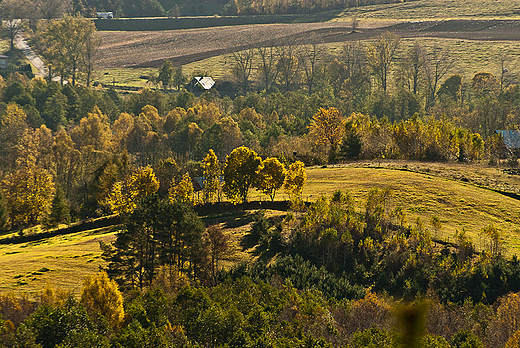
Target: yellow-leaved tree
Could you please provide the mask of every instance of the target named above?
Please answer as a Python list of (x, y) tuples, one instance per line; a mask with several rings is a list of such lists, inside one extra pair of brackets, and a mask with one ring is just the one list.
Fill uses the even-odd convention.
[(106, 272), (102, 271), (96, 275), (88, 276), (85, 279), (81, 295), (81, 304), (89, 311), (104, 316), (113, 328), (117, 328), (123, 322), (125, 314), (123, 304), (123, 297), (120, 291), (119, 291), (117, 283), (109, 278)]
[(221, 171), (218, 159), (214, 151), (211, 148), (203, 161), (203, 165), (204, 169), (203, 174), (205, 180), (204, 191), (204, 198), (206, 202), (213, 202), (218, 194), (220, 187), (220, 181)]
[(338, 109), (331, 107), (327, 109), (321, 108), (317, 112), (313, 117), (312, 122), (309, 127), (310, 133), (315, 139), (316, 145), (330, 145), (332, 151), (339, 145), (345, 131), (345, 119)]
[(37, 166), (27, 166), (19, 169), (13, 173), (6, 176), (1, 182), (2, 189), (7, 202), (9, 218), (13, 225), (28, 224), (35, 224), (40, 221), (44, 214), (50, 207), (54, 193), (54, 184), (53, 177), (44, 169)]
[(267, 158), (262, 162), (257, 171), (257, 175), (256, 188), (271, 198), (271, 201), (274, 201), (275, 195), (277, 190), (281, 188), (284, 182), (285, 178), (285, 168), (283, 164), (276, 158)]
[(109, 207), (112, 212), (117, 214), (133, 212), (139, 200), (144, 197), (154, 194), (159, 189), (159, 183), (152, 168), (149, 166), (144, 167), (139, 167), (127, 180), (115, 183), (105, 203)]
[(185, 173), (180, 181), (176, 186), (173, 181), (169, 191), (169, 196), (171, 201), (179, 200), (185, 203), (189, 203), (193, 204), (194, 201), (193, 196), (194, 188), (189, 173)]
[(255, 151), (243, 146), (234, 149), (226, 159), (226, 163), (224, 169), (224, 183), (223, 190), (225, 194), (231, 201), (240, 203), (245, 201), (246, 203), (249, 190), (255, 182), (257, 177), (256, 171), (261, 163), (261, 158), (257, 155)]
[(293, 162), (295, 163), (290, 164), (286, 172), (284, 183), (284, 189), (285, 193), (289, 195), (290, 198), (293, 203), (300, 201), (304, 185), (306, 181), (307, 177), (305, 168), (304, 163), (300, 161)]

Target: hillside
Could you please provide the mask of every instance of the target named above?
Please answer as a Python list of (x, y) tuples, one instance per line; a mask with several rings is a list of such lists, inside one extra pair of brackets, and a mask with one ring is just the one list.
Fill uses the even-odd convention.
[[(463, 228), (477, 246), (481, 246), (483, 241), (479, 236), (480, 228), (493, 223), (503, 234), (506, 254), (520, 254), (520, 201), (477, 185), (500, 187), (512, 192), (520, 191), (520, 178), (506, 174), (499, 169), (474, 166), (390, 162), (381, 164), (375, 163), (361, 163), (341, 167), (313, 168), (308, 169), (308, 181), (303, 194), (304, 200), (313, 202), (321, 195), (329, 195), (337, 189), (348, 190), (357, 202), (357, 211), (363, 211), (367, 192), (372, 187), (389, 188), (393, 191), (393, 205), (404, 207), (408, 224), (413, 225), (418, 217), (431, 232), (430, 218), (435, 215), (441, 219), (442, 228), (432, 236), (439, 240), (454, 242), (454, 232)], [(95, 272), (103, 262), (100, 257), (99, 241), (111, 242), (118, 228), (106, 228), (50, 238), (37, 242), (7, 245), (2, 247), (0, 253), (0, 266), (4, 270), (0, 276), (0, 292), (26, 293), (35, 298), (47, 282), (78, 293), (81, 288), (84, 276)], [(204, 219), (207, 224), (219, 223), (231, 240), (231, 252), (226, 258), (224, 264), (229, 267), (237, 262), (255, 259), (259, 256), (255, 247), (244, 246), (243, 241), (251, 226), (253, 212), (231, 212), (226, 214)], [(267, 217), (285, 215), (279, 211), (267, 211)], [(279, 194), (278, 199), (282, 200), (288, 198), (283, 194)]]

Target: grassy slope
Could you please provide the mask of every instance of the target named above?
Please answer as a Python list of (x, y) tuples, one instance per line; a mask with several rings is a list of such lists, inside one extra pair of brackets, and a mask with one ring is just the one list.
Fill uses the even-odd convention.
[[(305, 200), (313, 201), (323, 194), (328, 195), (338, 189), (350, 191), (356, 201), (358, 210), (362, 211), (368, 190), (373, 187), (383, 188), (388, 187), (394, 191), (394, 206), (404, 207), (410, 225), (419, 216), (427, 228), (431, 229), (429, 222), (432, 215), (440, 216), (443, 226), (437, 238), (454, 241), (454, 232), (463, 228), (478, 246), (483, 245), (478, 233), (482, 227), (492, 223), (504, 233), (508, 254), (520, 253), (520, 202), (490, 190), (481, 188), (473, 184), (454, 180), (458, 178), (469, 182), (501, 188), (520, 193), (520, 178), (506, 175), (496, 168), (433, 164), (409, 163), (383, 163), (384, 168), (380, 168), (378, 163), (349, 165), (351, 166), (308, 169), (308, 181), (303, 194)], [(111, 229), (102, 229), (51, 238), (40, 242), (15, 245), (0, 246), (0, 292), (13, 291), (19, 294), (26, 293), (33, 297), (37, 296), (48, 280), (55, 286), (79, 292), (85, 275), (96, 272), (101, 264), (99, 245), (100, 240), (108, 241), (113, 240), (115, 231)], [(248, 233), (252, 219), (248, 212), (228, 215), (207, 220), (208, 224), (220, 223), (232, 241), (231, 252), (222, 265), (227, 267), (236, 262), (250, 260), (258, 257), (253, 246), (242, 245), (243, 237)], [(280, 215), (284, 212), (268, 211), (267, 216)], [(285, 194), (279, 194), (277, 199), (286, 199)], [(42, 272), (43, 267), (51, 270)]]
[(27, 294), (32, 298), (37, 297), (47, 282), (54, 286), (73, 291), (79, 294), (84, 277), (97, 271), (102, 261), (100, 257), (99, 241), (109, 241), (114, 239), (114, 232), (112, 227), (106, 229), (94, 230), (62, 236), (58, 236), (37, 242), (0, 246), (0, 287), (0, 292), (13, 291), (18, 294), (23, 293)]
[(329, 195), (336, 189), (348, 190), (353, 195), (361, 211), (366, 198), (366, 194), (372, 187), (383, 188), (389, 187), (393, 192), (393, 205), (403, 207), (408, 217), (408, 223), (413, 224), (418, 217), (431, 230), (429, 223), (432, 216), (436, 215), (441, 219), (443, 226), (438, 237), (445, 240), (454, 241), (454, 235), (455, 231), (464, 229), (477, 246), (482, 246), (483, 241), (479, 238), (479, 232), (482, 227), (492, 224), (499, 228), (505, 235), (505, 243), (509, 253), (520, 253), (520, 201), (505, 196), (490, 190), (480, 188), (474, 185), (445, 178), (440, 178), (430, 174), (417, 173), (399, 170), (393, 170), (374, 168), (350, 168), (341, 168), (312, 169), (308, 171), (308, 183), (304, 191), (304, 197), (311, 201), (315, 200), (321, 194)]

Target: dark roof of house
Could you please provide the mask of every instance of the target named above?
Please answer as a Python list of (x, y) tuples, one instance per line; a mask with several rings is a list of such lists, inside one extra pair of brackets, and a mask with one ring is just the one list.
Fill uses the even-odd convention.
[(504, 143), (508, 149), (520, 149), (520, 131), (518, 130), (496, 130), (495, 133), (499, 133), (503, 136)]
[(214, 86), (215, 82), (211, 77), (194, 77), (195, 83), (195, 85), (200, 85), (201, 88), (205, 90), (209, 90), (210, 89)]

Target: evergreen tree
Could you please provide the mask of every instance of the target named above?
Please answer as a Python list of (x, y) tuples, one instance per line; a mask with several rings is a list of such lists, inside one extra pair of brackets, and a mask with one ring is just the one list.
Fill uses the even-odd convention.
[(7, 226), (9, 216), (8, 213), (7, 203), (1, 191), (0, 192), (0, 230), (1, 230)]
[(63, 191), (59, 185), (56, 189), (55, 195), (52, 201), (51, 210), (46, 222), (47, 227), (58, 227), (59, 224), (64, 222), (68, 223), (70, 220), (70, 210)]

